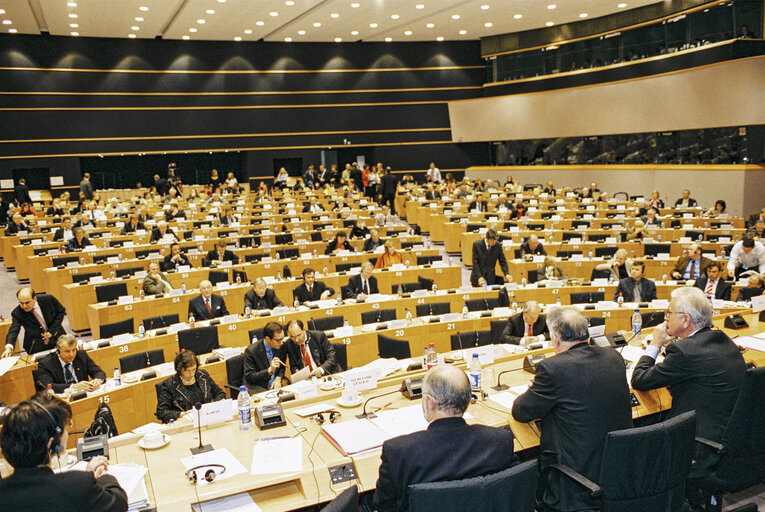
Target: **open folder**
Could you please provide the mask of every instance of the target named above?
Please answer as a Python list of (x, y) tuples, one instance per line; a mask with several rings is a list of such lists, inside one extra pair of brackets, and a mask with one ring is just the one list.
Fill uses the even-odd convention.
[(391, 436), (379, 427), (367, 419), (359, 419), (322, 426), (322, 433), (344, 456), (348, 456), (378, 448)]

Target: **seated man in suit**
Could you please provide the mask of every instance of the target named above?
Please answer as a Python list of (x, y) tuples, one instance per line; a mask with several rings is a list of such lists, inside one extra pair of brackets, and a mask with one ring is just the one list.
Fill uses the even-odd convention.
[(722, 299), (727, 301), (731, 300), (731, 284), (721, 278), (721, 267), (720, 263), (716, 261), (712, 261), (706, 268), (706, 277), (695, 280), (694, 287), (703, 291), (708, 298)]
[(248, 305), (252, 310), (270, 310), (276, 307), (281, 307), (285, 305), (279, 299), (272, 288), (268, 288), (264, 279), (258, 276), (254, 281), (252, 289), (245, 293), (244, 298), (244, 303), (245, 309)]
[(743, 273), (750, 270), (760, 274), (765, 273), (765, 246), (751, 238), (745, 236), (742, 240), (736, 243), (731, 251), (727, 269), (729, 278), (737, 278)]
[(324, 300), (336, 293), (334, 289), (326, 286), (323, 282), (315, 280), (315, 272), (312, 268), (306, 267), (302, 273), (303, 283), (293, 290), (293, 298), (297, 298), (301, 304), (310, 301)]
[(687, 188), (682, 191), (682, 198), (677, 199), (674, 205), (677, 208), (692, 208), (697, 206), (697, 201), (690, 197), (690, 192)]
[(73, 238), (70, 239), (68, 246), (70, 251), (76, 251), (81, 250), (86, 247), (93, 245), (85, 235), (85, 231), (82, 227), (78, 227), (73, 230)]
[(498, 284), (502, 284), (502, 278), (496, 275), (495, 268), (498, 261), (506, 281), (510, 281), (510, 277), (507, 263), (502, 246), (497, 244), (498, 235), (494, 229), (490, 229), (486, 232), (484, 240), (478, 240), (473, 243), (472, 251), (472, 257), (471, 284), (474, 286), (480, 286)]
[(286, 333), (289, 338), (285, 343), (285, 347), (288, 353), (291, 376), (307, 366), (312, 376), (320, 377), (339, 371), (335, 358), (335, 351), (324, 332), (317, 330), (307, 330), (301, 319), (293, 319), (286, 325)]
[(320, 213), (325, 211), (322, 205), (320, 204), (315, 196), (311, 196), (309, 199), (309, 203), (304, 205), (302, 212), (305, 213)]
[(524, 305), (522, 312), (508, 318), (507, 324), (503, 330), (501, 337), (502, 343), (508, 343), (517, 345), (522, 344), (529, 344), (550, 336), (544, 315), (541, 315), (541, 309), (539, 305), (536, 301), (527, 301)]
[(73, 391), (95, 391), (106, 379), (106, 374), (90, 357), (85, 350), (77, 350), (77, 340), (73, 335), (65, 334), (58, 337), (56, 341), (56, 351), (49, 354), (40, 360), (38, 364), (38, 373), (39, 383), (45, 388), (49, 383), (55, 393), (62, 393), (70, 387)]
[[(645, 391), (668, 386), (672, 399), (670, 418), (692, 410), (696, 411), (696, 435), (717, 442), (722, 442), (726, 425), (737, 399), (746, 370), (746, 364), (740, 351), (724, 331), (712, 328), (713, 308), (703, 292), (693, 287), (684, 287), (672, 291), (665, 322), (654, 328), (652, 341), (634, 368), (631, 383), (634, 389)], [(689, 475), (690, 480), (706, 475), (719, 457), (715, 452), (697, 444), (697, 451)], [(662, 347), (666, 348), (663, 362), (657, 363), (656, 359)]]
[(22, 216), (18, 213), (14, 213), (12, 217), (12, 222), (8, 223), (8, 224), (5, 230), (5, 235), (16, 235), (20, 232), (29, 231), (31, 226), (23, 220)]
[(174, 241), (178, 241), (178, 237), (173, 230), (169, 228), (166, 221), (160, 221), (157, 225), (152, 231), (150, 239), (150, 243), (169, 243)]
[(408, 510), (408, 489), (411, 484), (457, 480), (495, 473), (515, 465), (519, 462), (513, 451), (513, 435), (511, 431), (482, 425), (468, 425), (463, 418), (471, 399), (470, 383), (464, 371), (449, 365), (439, 365), (426, 373), (422, 387), (422, 412), (429, 424), (427, 429), (387, 440), (383, 445), (378, 479), (371, 506), (379, 512), (403, 512)]
[(159, 265), (157, 261), (153, 261), (148, 265), (147, 276), (143, 279), (142, 288), (146, 295), (156, 295), (170, 292), (173, 288), (167, 280), (163, 273), (160, 272)]
[(183, 412), (191, 410), (196, 403), (209, 403), (225, 399), (225, 392), (220, 388), (207, 371), (199, 368), (199, 359), (193, 351), (185, 350), (177, 354), (174, 363), (175, 374), (164, 381), (160, 384), (156, 415), (158, 419), (164, 423), (178, 419)]
[(429, 201), (440, 199), (441, 195), (440, 191), (434, 188), (433, 184), (429, 182), (426, 186), (425, 196), (426, 200), (431, 200)]
[(547, 255), (546, 251), (543, 246), (539, 241), (538, 236), (534, 234), (531, 234), (526, 241), (522, 243), (520, 247), (521, 253), (524, 258), (528, 257), (532, 257), (534, 255)]
[(389, 206), (384, 205), (381, 212), (375, 216), (375, 225), (379, 227), (392, 226), (396, 224), (397, 220), (396, 216), (391, 213)]
[(329, 242), (325, 250), (325, 254), (328, 255), (334, 254), (338, 251), (343, 251), (355, 252), (355, 250), (347, 239), (347, 234), (343, 231), (338, 232), (333, 240)]
[(37, 295), (31, 287), (25, 287), (18, 290), (16, 294), (19, 305), (14, 308), (11, 314), (12, 322), (6, 337), (6, 345), (2, 357), (8, 357), (13, 353), (21, 328), (25, 328), (22, 348), (28, 355), (52, 349), (56, 340), (67, 331), (63, 329), (62, 324), (66, 311), (62, 304), (52, 295), (43, 294)]
[(365, 240), (364, 245), (362, 250), (365, 252), (373, 251), (379, 247), (384, 245), (385, 240), (379, 237), (379, 230), (376, 228), (372, 228), (370, 231), (370, 237)]
[(72, 228), (72, 222), (70, 216), (65, 216), (62, 220), (60, 229), (59, 227), (54, 234), (53, 241), (62, 241), (67, 242), (73, 238), (74, 236)]
[(199, 285), (201, 295), (190, 300), (188, 310), (189, 315), (193, 314), (196, 320), (207, 320), (229, 315), (224, 299), (220, 295), (212, 294), (213, 286), (209, 280), (202, 280)]
[(263, 339), (249, 345), (244, 351), (243, 360), (244, 383), (248, 388), (258, 392), (270, 389), (278, 389), (283, 385), (286, 365), (289, 355), (283, 344), (285, 340), (285, 334), (282, 327), (279, 323), (271, 321), (267, 323), (263, 330)]
[(239, 221), (235, 217), (233, 212), (234, 212), (233, 208), (229, 206), (225, 209), (224, 213), (220, 217), (220, 226), (228, 226)]
[(712, 262), (712, 260), (703, 256), (701, 246), (694, 242), (688, 247), (688, 255), (679, 258), (672, 272), (673, 279), (698, 279), (704, 276), (707, 268)]
[(364, 238), (369, 235), (370, 231), (366, 226), (361, 219), (357, 219), (354, 225), (351, 229), (350, 234), (350, 238)]
[(765, 278), (759, 274), (753, 274), (748, 277), (748, 282), (747, 287), (740, 289), (736, 301), (739, 302), (745, 302), (751, 300), (752, 297), (761, 295), (765, 289)]
[(176, 241), (170, 245), (170, 253), (164, 258), (161, 266), (164, 271), (175, 270), (180, 266), (192, 266), (188, 258), (181, 250), (180, 246)]
[(380, 293), (379, 291), (376, 277), (372, 276), (373, 266), (368, 260), (362, 264), (360, 274), (355, 275), (350, 278), (348, 284), (348, 289), (349, 297), (359, 300), (364, 300), (368, 295)]
[(484, 212), (488, 211), (488, 205), (487, 201), (483, 199), (483, 195), (481, 193), (477, 193), (474, 200), (469, 204), (468, 211), (471, 212)]
[(165, 212), (165, 218), (166, 222), (171, 222), (178, 219), (185, 219), (186, 217), (185, 213), (178, 208), (177, 202), (171, 202), (169, 210)]
[(609, 432), (632, 427), (630, 395), (626, 378), (624, 361), (619, 353), (611, 349), (589, 345), (589, 320), (575, 307), (560, 307), (552, 310), (546, 317), (555, 355), (539, 362), (530, 388), (516, 399), (512, 408), (512, 414), (516, 421), (525, 422), (541, 419), (541, 432), (539, 465), (541, 477), (537, 494), (546, 506), (559, 511), (600, 510), (600, 502), (591, 498), (588, 492), (555, 471), (548, 471), (551, 464), (565, 464), (591, 480), (597, 480), (606, 436)]
[(223, 262), (228, 261), (232, 262), (232, 264), (238, 264), (239, 259), (233, 251), (227, 249), (226, 239), (219, 239), (216, 243), (216, 248), (208, 252), (203, 259), (203, 265), (206, 267), (219, 267)]
[(614, 295), (614, 300), (617, 301), (621, 294), (625, 302), (648, 302), (657, 299), (655, 283), (651, 280), (644, 277), (645, 262), (641, 261), (633, 261), (631, 266), (630, 277), (625, 278), (620, 280)]

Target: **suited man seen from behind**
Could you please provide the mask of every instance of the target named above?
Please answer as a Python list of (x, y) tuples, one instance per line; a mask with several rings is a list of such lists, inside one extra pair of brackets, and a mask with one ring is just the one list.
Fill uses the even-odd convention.
[(703, 291), (708, 298), (712, 299), (731, 300), (731, 284), (722, 279), (721, 274), (721, 268), (720, 263), (713, 261), (706, 267), (706, 277), (698, 279), (694, 282), (694, 287)]
[(510, 279), (507, 262), (501, 245), (497, 244), (498, 235), (494, 229), (489, 229), (486, 233), (484, 240), (478, 240), (473, 243), (471, 282), (472, 286), (478, 286), (498, 284), (502, 284), (502, 278), (496, 275), (495, 268), (498, 261), (504, 276), (504, 280), (509, 281)]
[(156, 414), (157, 418), (164, 423), (178, 419), (182, 413), (192, 409), (196, 403), (209, 403), (225, 399), (225, 393), (215, 382), (206, 370), (199, 369), (199, 358), (191, 350), (183, 350), (176, 357), (174, 361), (175, 375), (165, 380), (160, 386)]
[[(673, 417), (692, 410), (696, 410), (696, 435), (717, 442), (722, 442), (725, 427), (736, 402), (746, 369), (745, 361), (739, 349), (723, 331), (712, 328), (713, 307), (701, 290), (691, 287), (674, 289), (665, 317), (665, 322), (654, 328), (652, 340), (633, 370), (632, 387), (638, 390), (647, 390), (668, 387), (672, 398), (672, 408), (669, 416)], [(707, 474), (719, 457), (715, 452), (699, 446), (689, 475), (689, 479), (700, 478)], [(663, 347), (665, 352), (664, 360), (659, 363), (655, 361)], [(691, 493), (688, 497), (694, 502), (695, 494)]]
[(49, 384), (55, 393), (61, 393), (70, 388), (74, 391), (93, 391), (99, 388), (106, 379), (106, 374), (89, 356), (84, 350), (78, 350), (76, 337), (66, 334), (59, 337), (56, 342), (56, 351), (41, 359), (38, 365), (39, 384), (46, 388)]
[(206, 267), (220, 267), (223, 262), (229, 261), (233, 264), (238, 264), (239, 259), (233, 251), (227, 249), (226, 239), (219, 239), (216, 243), (216, 248), (208, 252), (203, 259), (203, 265)]
[(159, 263), (153, 260), (148, 266), (147, 275), (144, 279), (142, 285), (143, 290), (146, 295), (155, 295), (167, 293), (173, 289), (162, 272), (160, 272)]
[(293, 297), (297, 298), (300, 303), (327, 299), (335, 293), (334, 289), (326, 286), (324, 283), (315, 279), (315, 271), (311, 268), (305, 268), (302, 273), (303, 283), (293, 290)]
[(527, 301), (524, 305), (522, 312), (510, 317), (501, 335), (502, 343), (508, 343), (517, 345), (532, 343), (550, 336), (544, 315), (541, 315), (541, 309), (539, 305), (536, 301)]
[(368, 260), (362, 264), (360, 273), (351, 277), (348, 283), (348, 289), (349, 297), (359, 300), (364, 300), (368, 295), (379, 293), (379, 290), (376, 277), (372, 276), (373, 266)]
[(0, 480), (0, 495), (2, 499), (3, 510), (33, 512), (125, 512), (129, 506), (127, 496), (114, 476), (107, 474), (107, 459), (102, 456), (91, 457), (83, 471), (75, 470), (56, 473), (51, 469), (52, 458), (58, 458), (65, 466), (67, 457), (64, 451), (68, 441), (68, 431), (72, 418), (72, 409), (68, 403), (47, 392), (41, 392), (28, 401), (24, 401), (10, 409), (4, 416), (3, 428), (0, 432), (0, 444), (4, 458), (13, 468), (13, 474)]
[(13, 353), (21, 328), (24, 327), (24, 336), (21, 348), (29, 355), (54, 348), (56, 339), (67, 332), (61, 327), (66, 311), (62, 304), (52, 295), (43, 294), (37, 295), (32, 288), (25, 287), (18, 290), (16, 295), (19, 305), (14, 308), (11, 314), (12, 323), (6, 337), (6, 345), (2, 357), (8, 357)]
[(309, 368), (310, 374), (318, 377), (339, 371), (335, 357), (335, 351), (324, 332), (317, 330), (306, 330), (301, 319), (293, 319), (287, 324), (286, 333), (289, 338), (285, 343), (285, 347), (289, 355), (289, 363), (292, 376), (305, 367)]
[(408, 489), (411, 484), (458, 480), (495, 473), (515, 465), (519, 462), (513, 451), (513, 435), (511, 431), (482, 425), (468, 425), (463, 418), (471, 399), (470, 384), (464, 371), (449, 365), (439, 365), (427, 372), (422, 385), (422, 403), (423, 415), (429, 424), (426, 430), (392, 438), (383, 443), (379, 476), (374, 494), (372, 507), (379, 512), (403, 512), (408, 510)]
[(679, 258), (673, 270), (672, 275), (673, 279), (685, 279), (685, 280), (702, 278), (705, 275), (707, 267), (712, 263), (712, 260), (702, 255), (702, 247), (697, 243), (691, 243), (688, 248), (688, 255)]
[(229, 315), (224, 299), (220, 295), (212, 294), (213, 286), (209, 280), (203, 280), (199, 285), (201, 295), (190, 300), (188, 310), (189, 315), (193, 314), (196, 320), (207, 320)]
[(630, 271), (630, 277), (620, 280), (614, 295), (614, 300), (618, 300), (620, 294), (626, 302), (648, 302), (657, 299), (655, 283), (651, 280), (644, 277), (645, 262), (641, 261), (633, 261)]
[(270, 310), (284, 305), (279, 299), (272, 288), (268, 288), (264, 279), (259, 277), (254, 280), (252, 289), (245, 293), (244, 298), (244, 304), (245, 308), (249, 306), (253, 310)]
[(598, 479), (604, 443), (608, 432), (632, 427), (629, 388), (626, 379), (624, 361), (619, 353), (611, 349), (589, 345), (589, 320), (575, 307), (562, 307), (552, 310), (546, 317), (555, 355), (539, 362), (530, 388), (516, 399), (512, 408), (512, 414), (516, 421), (525, 422), (541, 419), (540, 458), (540, 478), (537, 494), (546, 507), (563, 512), (600, 509), (599, 501), (592, 499), (586, 490), (549, 468), (553, 464), (565, 464), (594, 482)]
[(284, 377), (288, 352), (284, 346), (285, 336), (284, 330), (279, 323), (271, 321), (267, 323), (263, 330), (263, 339), (249, 345), (245, 350), (243, 356), (243, 363), (244, 383), (251, 391), (260, 392), (269, 389), (279, 389), (284, 383)]

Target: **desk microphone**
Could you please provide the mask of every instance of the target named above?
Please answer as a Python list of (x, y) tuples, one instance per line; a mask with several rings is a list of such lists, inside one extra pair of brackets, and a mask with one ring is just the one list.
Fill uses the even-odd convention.
[(192, 448), (190, 450), (193, 455), (197, 455), (203, 453), (214, 450), (210, 444), (204, 445), (202, 441), (201, 426), (201, 412), (202, 404), (199, 402), (197, 402), (193, 405), (197, 412), (198, 428), (199, 443), (198, 447)]
[(497, 385), (491, 388), (495, 390), (496, 391), (503, 391), (509, 388), (507, 385), (504, 385), (500, 383), (501, 376), (504, 374), (522, 370), (525, 368), (521, 367), (517, 368), (503, 371), (498, 374), (497, 379)]
[(367, 418), (369, 419), (377, 416), (373, 413), (367, 413), (366, 410), (367, 405), (371, 400), (379, 398), (385, 396), (397, 393), (402, 393), (405, 389), (404, 387), (392, 391), (381, 394), (373, 396), (366, 400), (363, 406), (362, 414), (355, 416), (359, 419)]

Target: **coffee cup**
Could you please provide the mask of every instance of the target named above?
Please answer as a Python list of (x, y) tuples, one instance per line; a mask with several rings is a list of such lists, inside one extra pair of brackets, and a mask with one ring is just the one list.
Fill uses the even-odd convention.
[(155, 448), (164, 445), (164, 437), (163, 433), (157, 430), (153, 430), (146, 433), (143, 437), (143, 443), (145, 447), (150, 448)]

